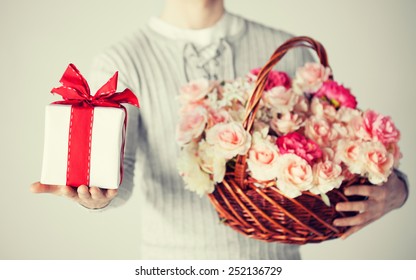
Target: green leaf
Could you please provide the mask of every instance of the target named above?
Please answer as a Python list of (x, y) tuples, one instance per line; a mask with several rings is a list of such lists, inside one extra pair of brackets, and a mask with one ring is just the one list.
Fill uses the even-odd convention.
[(330, 200), (328, 196), (326, 194), (322, 193), (320, 195), (322, 200), (325, 204), (326, 205), (329, 207), (331, 206)]

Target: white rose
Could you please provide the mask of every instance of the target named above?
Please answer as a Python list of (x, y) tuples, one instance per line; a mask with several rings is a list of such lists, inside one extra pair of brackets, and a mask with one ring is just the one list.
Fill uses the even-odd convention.
[(215, 182), (221, 182), (225, 176), (226, 166), (226, 161), (224, 158), (216, 156), (215, 150), (215, 146), (209, 144), (205, 141), (200, 141), (198, 148), (198, 161), (200, 166), (202, 170), (210, 174), (213, 174), (213, 178)]
[(213, 181), (211, 180), (210, 175), (205, 172), (201, 169), (196, 155), (197, 151), (197, 147), (195, 143), (190, 144), (185, 146), (181, 151), (178, 159), (178, 163), (177, 167), (180, 175), (182, 176), (185, 183), (185, 188), (189, 190), (193, 191), (202, 196), (208, 193), (212, 193), (214, 191), (215, 185)]

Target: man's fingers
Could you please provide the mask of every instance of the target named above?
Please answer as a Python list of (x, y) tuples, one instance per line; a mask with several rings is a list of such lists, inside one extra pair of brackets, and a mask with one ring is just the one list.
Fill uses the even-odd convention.
[(79, 196), (80, 200), (85, 201), (91, 200), (91, 195), (87, 186), (83, 185), (82, 185), (77, 188), (78, 198)]
[(91, 197), (94, 200), (101, 200), (106, 199), (106, 196), (104, 195), (104, 191), (97, 187), (91, 187), (89, 191), (90, 191)]
[(363, 212), (367, 211), (371, 205), (369, 205), (373, 202), (370, 200), (365, 200), (365, 201), (345, 202), (341, 202), (336, 204), (336, 210), (341, 212), (344, 211), (354, 211), (362, 213)]
[(63, 186), (61, 189), (62, 195), (72, 199), (77, 200), (78, 198), (78, 194), (74, 187), (67, 186)]
[(117, 189), (109, 189), (106, 191), (106, 195), (107, 199), (111, 199), (110, 200), (112, 199), (117, 195), (118, 191)]
[(367, 212), (363, 212), (365, 213), (362, 213), (352, 217), (347, 217), (335, 219), (333, 223), (336, 226), (356, 226), (365, 224), (369, 222), (370, 222), (370, 217)]
[(355, 195), (367, 197), (374, 195), (374, 191), (375, 193), (377, 190), (377, 186), (361, 185), (355, 185), (347, 187), (346, 187), (344, 191), (344, 194), (348, 196), (353, 196)]
[(34, 193), (48, 193), (58, 195), (62, 195), (62, 186), (52, 185), (41, 184), (40, 182), (36, 182), (32, 184), (30, 188), (30, 191)]

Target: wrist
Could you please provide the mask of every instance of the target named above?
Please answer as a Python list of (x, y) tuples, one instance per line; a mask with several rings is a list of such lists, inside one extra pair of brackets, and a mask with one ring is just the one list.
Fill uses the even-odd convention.
[(397, 208), (399, 208), (403, 206), (406, 202), (408, 198), (409, 194), (408, 182), (406, 174), (397, 169), (394, 169), (394, 175), (395, 173), (397, 187), (401, 188), (403, 191), (403, 195), (401, 199), (400, 203)]

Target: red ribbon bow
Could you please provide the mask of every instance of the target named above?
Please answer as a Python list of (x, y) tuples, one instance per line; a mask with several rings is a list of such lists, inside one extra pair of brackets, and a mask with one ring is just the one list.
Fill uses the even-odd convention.
[(139, 108), (140, 106), (137, 98), (131, 90), (127, 89), (121, 92), (116, 92), (118, 77), (118, 71), (97, 91), (95, 95), (91, 95), (89, 86), (87, 82), (76, 67), (70, 63), (65, 72), (60, 80), (60, 82), (63, 86), (57, 88), (53, 88), (51, 92), (61, 95), (65, 101), (58, 101), (53, 104), (66, 104), (84, 106), (121, 107), (121, 103), (127, 103), (135, 106)]
[(78, 70), (73, 64), (70, 63), (59, 82), (63, 85), (50, 91), (52, 92), (61, 95), (64, 100), (55, 102), (52, 104), (61, 104), (72, 105), (71, 110), (68, 144), (68, 151), (67, 172), (66, 185), (77, 187), (81, 185), (89, 185), (90, 181), (90, 167), (91, 141), (94, 111), (94, 107), (114, 107), (123, 109), (125, 114), (121, 152), (120, 184), (123, 176), (124, 138), (127, 120), (127, 112), (125, 108), (121, 103), (127, 103), (140, 108), (139, 103), (137, 98), (131, 90), (127, 89), (121, 92), (116, 92), (118, 76), (118, 71), (97, 91), (95, 95), (91, 95), (88, 83)]

